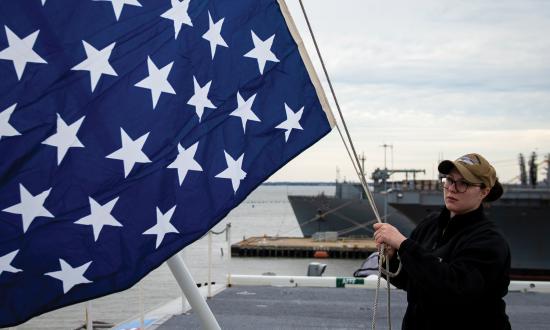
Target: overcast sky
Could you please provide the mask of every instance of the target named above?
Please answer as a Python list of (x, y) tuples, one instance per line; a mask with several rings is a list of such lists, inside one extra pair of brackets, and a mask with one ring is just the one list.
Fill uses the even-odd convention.
[[(524, 0), (453, 1), (441, 0), (411, 1), (329, 0), (304, 0), (304, 4), (314, 30), (344, 115), (358, 152), (364, 152), (367, 158), (366, 167), (368, 172), (384, 165), (384, 143), (393, 144), (393, 167), (426, 169), (425, 179), (434, 178), (439, 157), (454, 159), (469, 152), (479, 152), (492, 162), (503, 183), (519, 175), (518, 154), (523, 152), (526, 157), (536, 150), (540, 162), (550, 151), (550, 1)], [(335, 180), (336, 168), (340, 168), (340, 178), (355, 179), (354, 171), (335, 128), (329, 135), (307, 150), (271, 177), (270, 181), (300, 181)], [(286, 1), (314, 63), (319, 63), (297, 0)], [(391, 152), (388, 148), (387, 163), (391, 168)], [(327, 97), (332, 100), (325, 82)], [(333, 102), (333, 112), (337, 115)]]

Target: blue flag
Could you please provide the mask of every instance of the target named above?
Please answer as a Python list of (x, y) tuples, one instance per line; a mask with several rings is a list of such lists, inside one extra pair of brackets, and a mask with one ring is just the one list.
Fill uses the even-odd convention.
[(297, 45), (295, 31), (284, 6), (273, 0), (102, 0), (0, 0), (0, 327), (17, 325), (37, 315), (65, 306), (127, 289), (183, 248), (201, 237), (268, 177), (290, 160), (330, 131), (333, 121), (320, 88), (305, 54)]

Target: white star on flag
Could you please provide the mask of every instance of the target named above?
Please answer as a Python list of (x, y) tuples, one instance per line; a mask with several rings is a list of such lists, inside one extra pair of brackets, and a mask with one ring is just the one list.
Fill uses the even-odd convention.
[(95, 1), (107, 1), (111, 2), (116, 18), (117, 22), (119, 19), (124, 5), (130, 5), (137, 6), (141, 7), (142, 6), (139, 2), (138, 0), (92, 0)]
[(166, 234), (171, 233), (180, 233), (170, 222), (172, 216), (175, 210), (176, 206), (175, 206), (163, 214), (157, 206), (156, 210), (157, 220), (157, 224), (152, 227), (143, 233), (143, 235), (156, 235), (156, 248), (158, 248), (162, 242)]
[(147, 63), (149, 75), (146, 78), (135, 84), (135, 86), (143, 88), (150, 89), (152, 94), (153, 110), (156, 106), (162, 92), (176, 94), (175, 90), (173, 88), (168, 81), (168, 76), (174, 62), (172, 62), (160, 69), (154, 63), (148, 55)]
[(103, 205), (101, 205), (89, 196), (89, 201), (91, 210), (91, 214), (82, 218), (75, 222), (75, 224), (86, 225), (90, 225), (93, 227), (94, 241), (97, 241), (101, 231), (104, 226), (111, 226), (122, 227), (123, 225), (116, 220), (111, 214), (112, 210), (117, 202), (119, 197), (117, 197), (109, 202)]
[(244, 179), (247, 173), (242, 170), (242, 164), (244, 156), (244, 152), (237, 160), (234, 159), (224, 150), (225, 157), (227, 166), (229, 167), (214, 177), (219, 178), (223, 178), (231, 180), (234, 192), (235, 194), (240, 185), (240, 181)]
[(252, 95), (251, 97), (246, 100), (243, 99), (239, 92), (237, 94), (238, 105), (237, 109), (230, 113), (231, 116), (240, 117), (242, 122), (243, 132), (247, 131), (246, 130), (246, 124), (248, 120), (259, 122), (261, 121), (254, 113), (251, 109), (255, 98), (257, 94)]
[(19, 184), (20, 190), (20, 203), (14, 205), (7, 208), (2, 211), (15, 214), (20, 214), (22, 217), (23, 229), (24, 234), (28, 228), (33, 221), (37, 217), (54, 217), (43, 205), (44, 201), (48, 196), (51, 189), (49, 189), (35, 196), (34, 196), (21, 184)]
[(45, 273), (45, 275), (55, 278), (62, 281), (63, 285), (63, 290), (66, 294), (70, 289), (79, 284), (90, 283), (93, 282), (84, 277), (84, 274), (87, 270), (92, 262), (92, 260), (78, 267), (74, 268), (64, 260), (60, 258), (59, 261), (60, 262), (61, 270), (53, 272)]
[(43, 7), (44, 6), (46, 1), (47, 0), (41, 0), (42, 2)]
[(4, 272), (9, 272), (14, 273), (22, 271), (23, 270), (15, 268), (10, 264), (14, 261), (13, 260), (19, 251), (20, 250), (17, 250), (0, 257), (0, 275)]
[(9, 124), (9, 121), (12, 114), (15, 109), (17, 104), (14, 104), (6, 109), (5, 109), (1, 112), (0, 113), (0, 141), (2, 138), (2, 136), (10, 136), (21, 135), (14, 127)]
[(190, 3), (190, 0), (181, 0), (183, 1), (175, 0), (171, 0), (171, 8), (167, 11), (162, 14), (161, 17), (172, 20), (173, 22), (175, 33), (175, 39), (177, 39), (182, 25), (185, 24), (191, 26), (193, 26), (192, 22), (188, 14), (188, 7)]
[(203, 38), (209, 41), (211, 50), (211, 55), (213, 60), (215, 53), (217, 45), (221, 46), (228, 47), (228, 46), (224, 40), (221, 35), (221, 31), (224, 20), (224, 18), (220, 19), (218, 22), (214, 23), (211, 16), (209, 11), (209, 30), (203, 34)]
[(121, 135), (122, 147), (114, 152), (105, 157), (108, 158), (122, 160), (124, 164), (125, 179), (131, 171), (135, 163), (146, 163), (151, 162), (147, 155), (142, 151), (143, 146), (145, 143), (149, 133), (147, 133), (135, 140), (131, 139), (124, 130), (125, 129), (121, 128)]
[(72, 68), (71, 70), (81, 70), (90, 72), (91, 86), (91, 91), (93, 92), (102, 74), (105, 74), (114, 76), (118, 76), (117, 74), (109, 62), (109, 58), (114, 48), (116, 43), (112, 43), (101, 50), (98, 50), (94, 47), (83, 40), (83, 43), (87, 57), (86, 59)]
[(296, 129), (303, 130), (303, 129), (299, 122), (301, 118), (303, 113), (304, 107), (295, 113), (285, 102), (285, 107), (286, 115), (287, 119), (274, 128), (287, 130), (285, 132), (285, 142), (287, 142), (292, 129)]
[(195, 144), (186, 149), (179, 144), (178, 145), (178, 155), (174, 161), (167, 168), (176, 168), (178, 172), (179, 182), (181, 186), (189, 170), (194, 171), (204, 171), (200, 165), (194, 158), (196, 152), (198, 147), (199, 142), (196, 142)]
[(49, 137), (41, 143), (52, 146), (57, 147), (57, 164), (59, 165), (65, 156), (69, 148), (74, 147), (84, 147), (77, 137), (77, 133), (82, 123), (86, 116), (84, 116), (70, 125), (66, 124), (59, 114), (57, 114), (57, 129), (55, 134)]
[(37, 30), (23, 39), (21, 39), (5, 25), (5, 29), (9, 46), (0, 52), (0, 59), (9, 60), (13, 61), (17, 76), (19, 81), (21, 78), (27, 63), (47, 63), (44, 59), (37, 54), (33, 49), (35, 43), (40, 30)]
[(215, 105), (208, 99), (208, 95), (212, 80), (202, 87), (201, 87), (193, 75), (194, 85), (194, 92), (195, 94), (191, 97), (187, 103), (189, 105), (195, 106), (195, 110), (200, 122), (205, 108), (217, 109)]
[(254, 45), (254, 48), (244, 55), (246, 57), (253, 58), (257, 58), (260, 73), (263, 74), (264, 68), (267, 61), (280, 62), (275, 55), (270, 49), (274, 40), (275, 34), (270, 37), (264, 41), (263, 41), (251, 30), (252, 37)]

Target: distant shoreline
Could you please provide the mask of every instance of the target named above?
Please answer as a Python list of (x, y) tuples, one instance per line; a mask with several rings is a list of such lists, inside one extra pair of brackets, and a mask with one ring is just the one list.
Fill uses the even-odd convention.
[(329, 186), (334, 186), (335, 182), (334, 181), (326, 182), (321, 182), (323, 181), (317, 182), (292, 182), (282, 181), (280, 182), (263, 182), (262, 185), (277, 186)]

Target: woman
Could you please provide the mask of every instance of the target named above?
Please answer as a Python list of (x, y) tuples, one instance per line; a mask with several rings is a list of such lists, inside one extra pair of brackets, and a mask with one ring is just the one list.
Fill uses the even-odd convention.
[(444, 175), (443, 182), (445, 206), (440, 213), (428, 216), (414, 229), (409, 238), (405, 237), (394, 227), (389, 224), (376, 223), (374, 237), (377, 245), (385, 244), (391, 271), (396, 271), (400, 261), (403, 268), (396, 277), (390, 279), (391, 283), (407, 292), (408, 305), (402, 324), (402, 329), (511, 329), (503, 297), (508, 293), (510, 262), (510, 253), (508, 244), (493, 222), (487, 219), (483, 210), (483, 203), (498, 200), (504, 191), (497, 178), (495, 170), (480, 154), (468, 154), (453, 161), (445, 160), (438, 165), (439, 172)]

